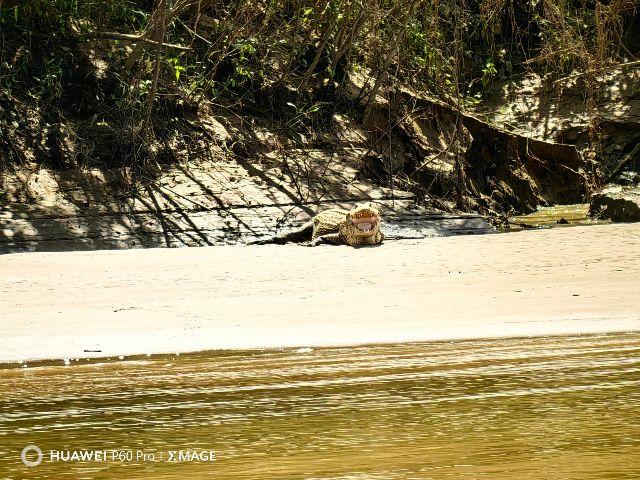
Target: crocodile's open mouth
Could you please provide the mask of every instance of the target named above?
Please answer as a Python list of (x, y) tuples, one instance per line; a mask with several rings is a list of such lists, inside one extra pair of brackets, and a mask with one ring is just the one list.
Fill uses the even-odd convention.
[(374, 232), (378, 222), (378, 218), (367, 213), (363, 214), (355, 215), (351, 218), (352, 225), (359, 231), (363, 233), (369, 233)]

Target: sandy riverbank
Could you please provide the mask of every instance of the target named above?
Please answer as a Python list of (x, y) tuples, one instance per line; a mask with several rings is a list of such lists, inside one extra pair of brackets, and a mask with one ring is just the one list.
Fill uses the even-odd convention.
[(342, 345), (490, 337), (587, 333), (640, 330), (640, 223), (519, 232), (510, 234), (439, 238), (416, 241), (389, 242), (380, 247), (356, 249), (345, 247), (251, 246), (56, 253), (13, 254), (0, 256), (0, 361), (108, 356), (142, 353), (194, 351), (204, 349)]

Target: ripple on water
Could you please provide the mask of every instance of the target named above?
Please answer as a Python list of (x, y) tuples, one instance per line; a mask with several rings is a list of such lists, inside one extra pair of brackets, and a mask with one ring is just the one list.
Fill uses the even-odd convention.
[[(640, 334), (525, 339), (513, 339), (284, 351), (203, 353), (170, 357), (156, 356), (121, 361), (85, 363), (0, 370), (0, 478), (113, 478), (322, 479), (488, 478), (493, 479), (637, 479), (640, 468)], [(48, 461), (29, 471), (20, 463), (20, 450), (32, 442), (45, 450), (139, 450), (158, 455), (180, 449), (215, 449), (217, 457), (214, 463), (119, 462), (66, 464)]]

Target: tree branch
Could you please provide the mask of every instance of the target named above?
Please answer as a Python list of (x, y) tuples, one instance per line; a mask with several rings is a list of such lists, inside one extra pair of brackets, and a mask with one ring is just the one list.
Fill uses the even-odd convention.
[(91, 38), (100, 38), (118, 40), (128, 41), (136, 43), (141, 42), (149, 44), (158, 47), (165, 47), (185, 51), (191, 50), (191, 48), (180, 45), (159, 42), (151, 39), (136, 35), (117, 32), (94, 32), (87, 35)]

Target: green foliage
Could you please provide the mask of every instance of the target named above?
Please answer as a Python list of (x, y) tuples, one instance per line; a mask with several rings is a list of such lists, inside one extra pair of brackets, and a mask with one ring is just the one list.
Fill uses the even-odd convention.
[(175, 73), (175, 81), (179, 83), (181, 74), (186, 70), (185, 66), (181, 65), (181, 57), (185, 54), (182, 52), (175, 57), (167, 59), (168, 62), (172, 67)]
[(63, 37), (69, 35), (68, 24), (68, 19), (77, 15), (78, 11), (78, 0), (27, 0), (22, 2), (8, 2), (4, 7), (0, 8), (0, 23), (14, 28), (25, 29), (27, 33), (38, 30), (51, 31)]
[(140, 3), (130, 0), (119, 0), (101, 1), (97, 0), (94, 2), (84, 2), (83, 13), (86, 17), (96, 19), (98, 23), (104, 24), (110, 27), (127, 28), (137, 30), (143, 28), (148, 20), (149, 14), (141, 9), (137, 4)]
[[(483, 0), (463, 2), (455, 0), (325, 0), (280, 2), (273, 0), (206, 2), (168, 1), (168, 20), (162, 50), (147, 44), (133, 66), (125, 66), (135, 44), (125, 39), (93, 39), (93, 33), (110, 31), (135, 37), (143, 34), (154, 17), (151, 3), (137, 0), (0, 0), (0, 25), (3, 37), (0, 71), (0, 88), (35, 104), (52, 106), (74, 97), (73, 89), (86, 88), (86, 116), (118, 113), (127, 119), (126, 111), (143, 112), (151, 94), (157, 94), (152, 106), (204, 99), (235, 108), (238, 104), (282, 121), (286, 130), (309, 132), (310, 125), (344, 105), (354, 106), (354, 97), (364, 98), (378, 78), (383, 80), (382, 90), (407, 83), (417, 91), (446, 96), (462, 96), (467, 104), (480, 102), (496, 81), (527, 71), (560, 75), (601, 62), (624, 60), (622, 27), (638, 2), (622, 0), (608, 3), (577, 0)], [(288, 93), (281, 98), (264, 98), (272, 85), (284, 85)], [(366, 86), (349, 98), (344, 91), (355, 92), (349, 81), (357, 76)], [(160, 66), (157, 86), (152, 84), (157, 58)]]
[(52, 57), (44, 60), (44, 71), (42, 74), (35, 78), (35, 84), (33, 89), (29, 90), (28, 94), (37, 99), (45, 96), (48, 102), (55, 101), (61, 97), (63, 92), (62, 82), (63, 70), (61, 59), (56, 57)]
[(409, 53), (406, 67), (408, 72), (414, 71), (411, 76), (415, 80), (421, 80), (422, 87), (433, 89), (438, 88), (451, 92), (453, 85), (453, 73), (454, 69), (452, 58), (447, 59), (443, 54), (442, 50), (436, 46), (439, 42), (441, 35), (437, 32), (430, 32), (425, 28), (421, 22), (415, 21), (408, 24), (406, 36), (407, 50)]
[(297, 105), (291, 102), (286, 102), (285, 106), (286, 120), (281, 124), (280, 132), (297, 142), (302, 143), (303, 135), (309, 136), (313, 136), (313, 126), (317, 116), (323, 107), (327, 105), (326, 102), (316, 102), (309, 104), (302, 104)]
[(252, 61), (254, 58), (257, 51), (255, 46), (257, 43), (257, 39), (253, 37), (249, 37), (238, 41), (235, 45), (230, 55), (235, 57), (234, 65), (235, 71), (235, 76), (234, 81), (242, 81), (246, 79), (252, 79), (255, 75), (260, 75), (260, 71), (253, 70)]
[(497, 70), (492, 58), (490, 58), (486, 61), (485, 66), (482, 70), (483, 75), (482, 80), (483, 87), (485, 88), (489, 87), (489, 86), (497, 72)]
[(107, 1), (95, 0), (34, 0), (16, 1), (9, 0), (0, 3), (0, 25), (21, 31), (25, 34), (52, 34), (58, 37), (68, 37), (72, 35), (72, 23), (76, 29), (92, 23), (103, 26), (125, 28), (142, 28), (146, 22), (148, 14), (140, 9), (135, 1), (129, 0), (111, 0)]

